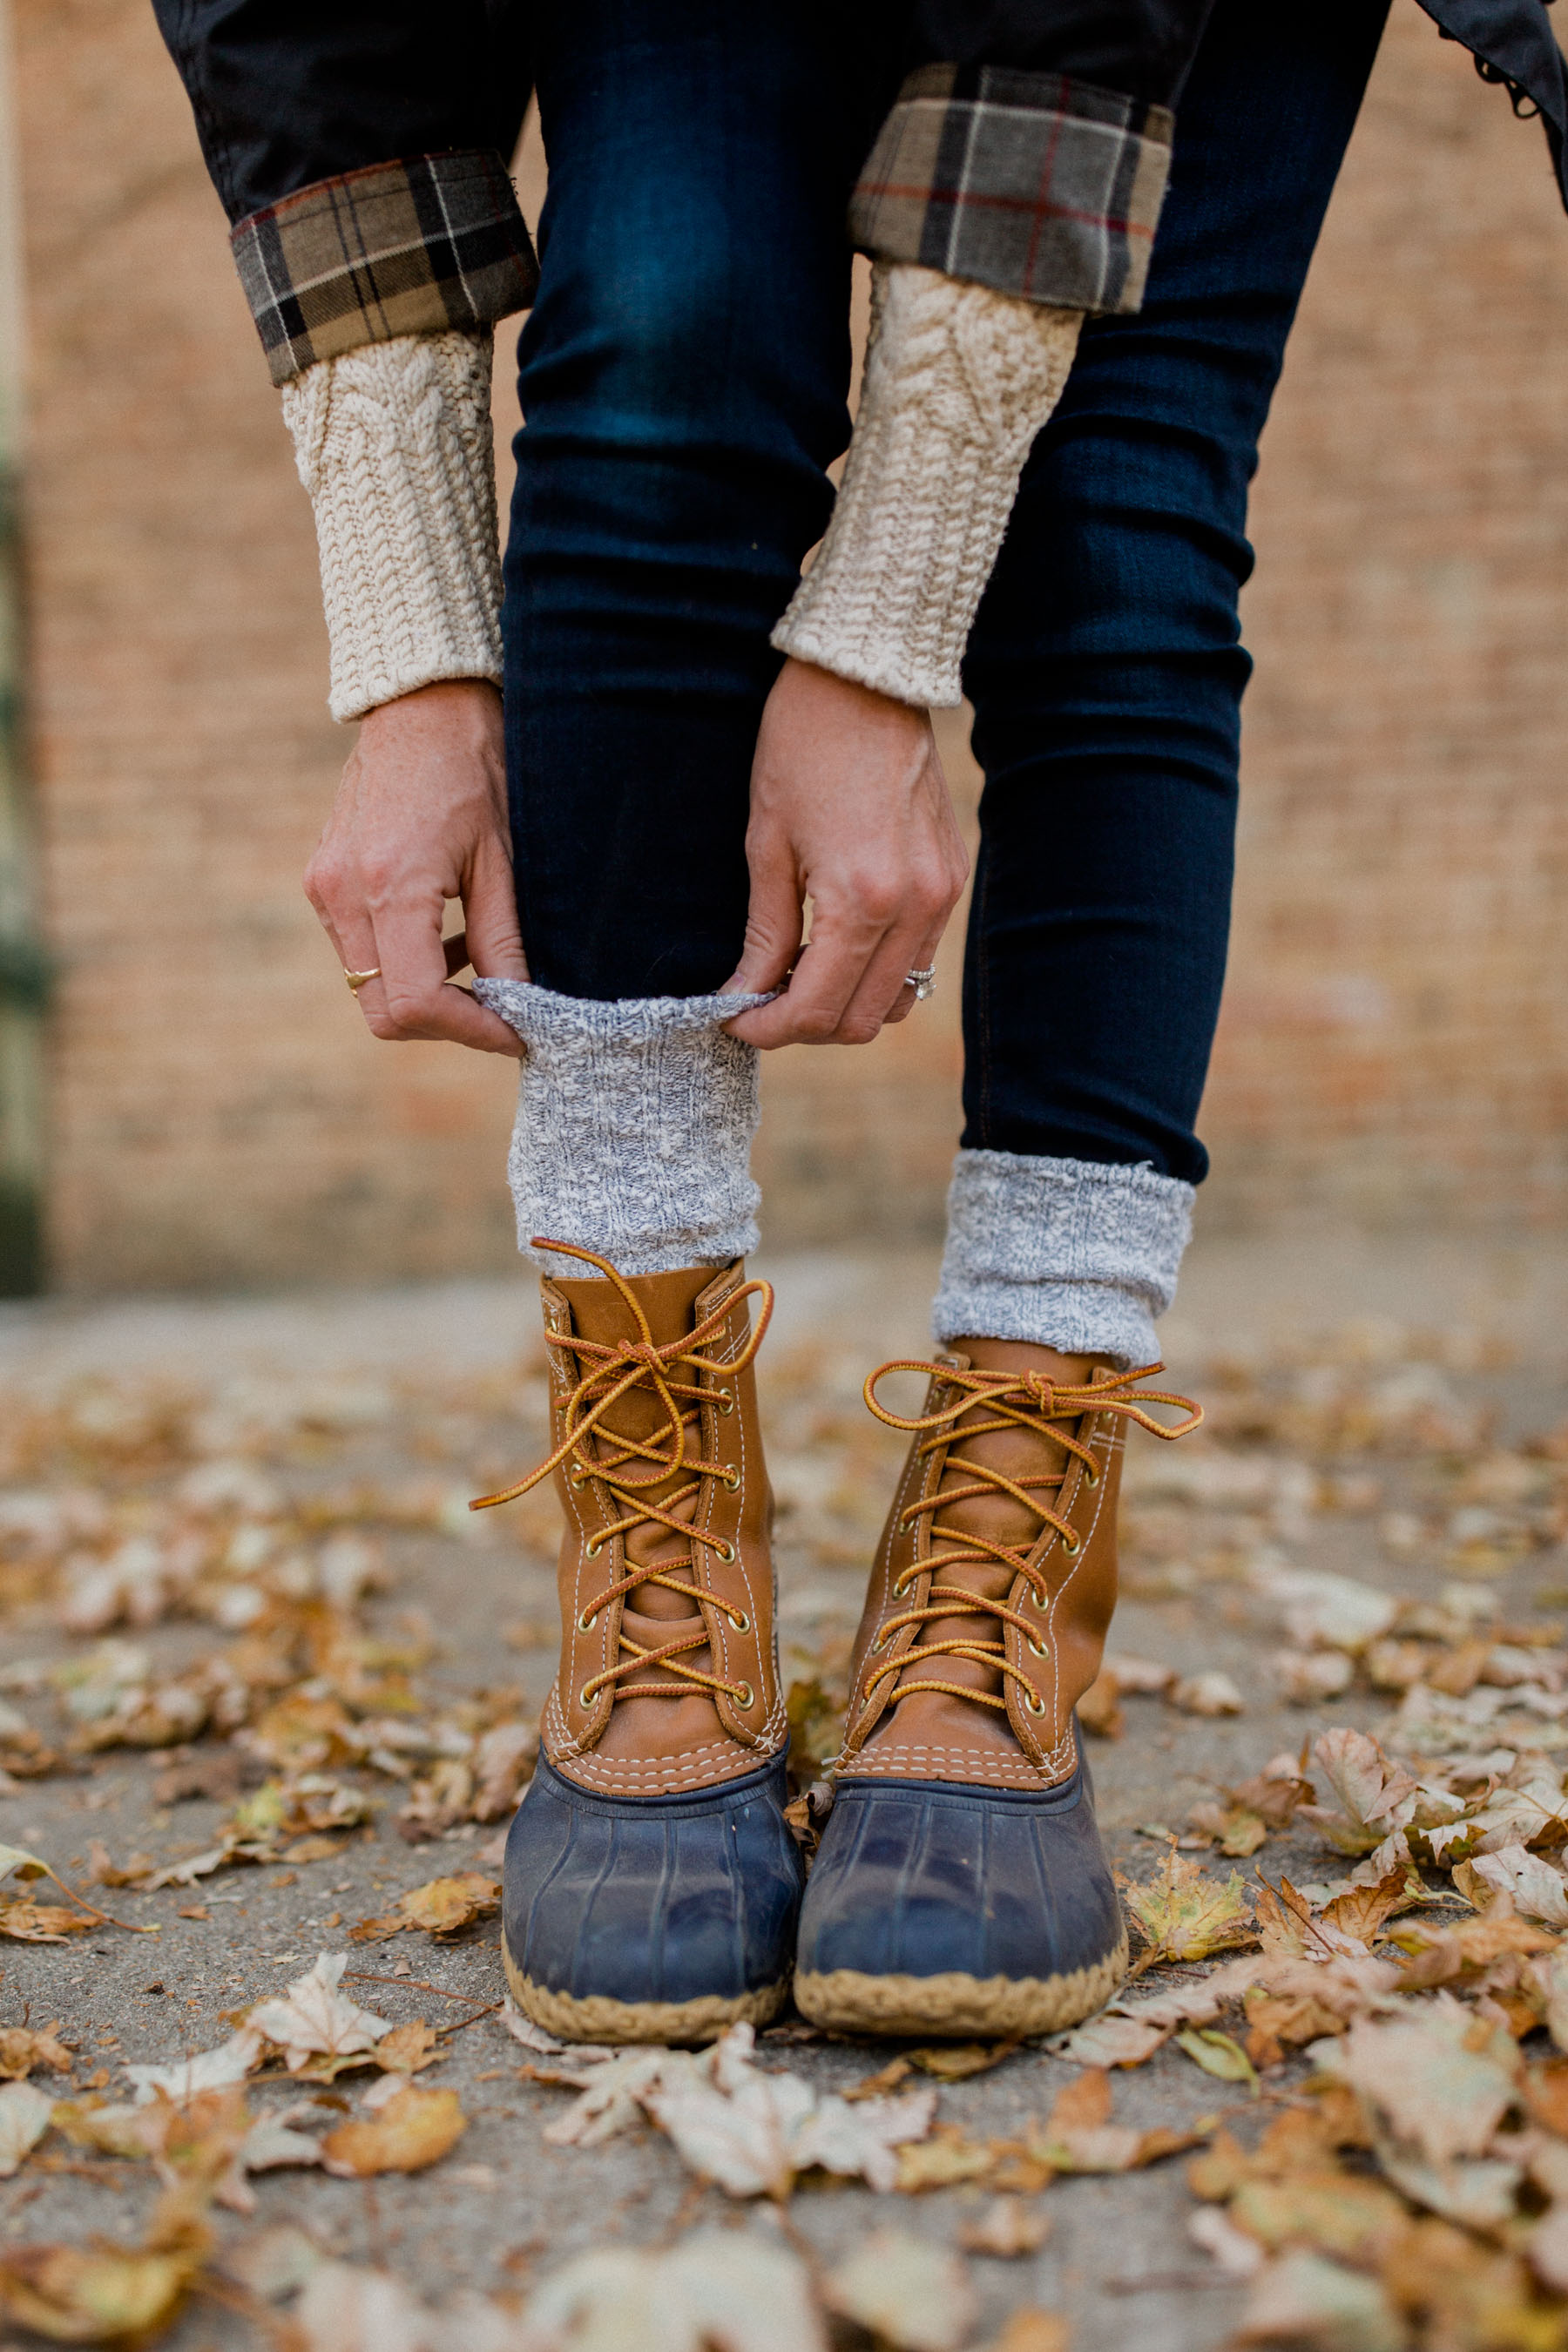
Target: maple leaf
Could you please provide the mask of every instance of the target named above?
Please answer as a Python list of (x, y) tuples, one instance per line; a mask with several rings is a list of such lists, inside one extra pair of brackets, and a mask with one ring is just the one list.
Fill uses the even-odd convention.
[(1199, 2144), (1204, 2134), (1117, 2126), (1111, 2119), (1111, 2096), (1108, 2074), (1089, 2068), (1058, 2095), (1045, 2126), (1026, 2142), (1026, 2151), (1058, 2171), (1080, 2173), (1120, 2173), (1143, 2167), (1165, 2156)]
[(1517, 1914), (1555, 1928), (1568, 1927), (1568, 1887), (1560, 1870), (1519, 1842), (1512, 1842), (1457, 1866), (1453, 1874), (1455, 1886), (1483, 1911), (1500, 1895), (1510, 1897)]
[(1143, 1885), (1120, 1880), (1129, 1910), (1146, 1938), (1147, 1948), (1129, 1972), (1133, 1978), (1163, 1960), (1197, 1961), (1219, 1950), (1256, 1941), (1249, 1895), (1237, 1873), (1226, 1883), (1205, 1877), (1196, 1862), (1180, 1854), (1173, 1844), (1163, 1874)]
[(298, 2073), (313, 2052), (337, 2058), (368, 2052), (391, 2030), (389, 2021), (362, 2008), (337, 1990), (349, 1955), (322, 1953), (310, 1970), (290, 1984), (283, 1994), (258, 2002), (247, 2014), (247, 2026), (284, 2051), (289, 2070)]
[(1389, 2020), (1359, 2019), (1336, 2051), (1334, 2073), (1352, 2088), (1373, 2117), (1395, 2141), (1405, 2142), (1431, 2166), (1441, 2166), (1457, 2158), (1479, 2156), (1487, 2148), (1502, 2117), (1518, 2098), (1519, 2057), (1506, 2032), (1493, 2032), (1477, 2047), (1476, 2019), (1450, 1996)]
[(325, 2168), (342, 2177), (361, 2177), (390, 2171), (407, 2173), (424, 2169), (447, 2154), (468, 2127), (457, 2092), (400, 2084), (367, 2120), (354, 2117), (326, 2135), (320, 2147)]
[(1311, 1759), (1327, 1779), (1337, 1803), (1300, 1807), (1300, 1817), (1314, 1822), (1328, 1842), (1344, 1853), (1357, 1855), (1371, 1852), (1414, 1816), (1419, 1787), (1413, 1776), (1393, 1764), (1372, 1736), (1342, 1727), (1324, 1732), (1312, 1746)]
[(137, 2105), (144, 2105), (160, 2096), (183, 2104), (200, 2093), (236, 2084), (256, 2071), (263, 2060), (264, 2042), (261, 2032), (251, 2026), (238, 2028), (226, 2042), (211, 2051), (167, 2064), (147, 2063), (128, 2064), (123, 2071), (135, 2090)]

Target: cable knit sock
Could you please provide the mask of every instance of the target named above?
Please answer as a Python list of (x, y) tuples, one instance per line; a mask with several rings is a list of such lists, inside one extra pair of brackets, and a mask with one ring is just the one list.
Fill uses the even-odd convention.
[(960, 664), (980, 597), (994, 568), (1026, 457), (1063, 392), (1076, 350), (1082, 313), (1046, 307), (910, 264), (879, 264), (873, 273), (872, 319), (860, 404), (846, 473), (826, 540), (771, 639), (775, 648), (907, 702), (952, 708), (961, 701)]
[(487, 331), (405, 335), (315, 363), (282, 389), (283, 412), (294, 438), (299, 473), (314, 507), (331, 657), (330, 709), (342, 721), (438, 678), (501, 678), (500, 566), (490, 411), (491, 334)]
[(1159, 1354), (1153, 1318), (1170, 1306), (1191, 1228), (1194, 1188), (1142, 1166), (1110, 1165), (986, 1150), (959, 1152), (949, 1195), (947, 1240), (933, 1311), (934, 1337), (944, 1346), (967, 1336), (1027, 1341), (1074, 1355), (1091, 1355), (1124, 1367), (1152, 1363)]
[(521, 1246), (548, 1273), (581, 1277), (581, 1262), (531, 1249), (536, 1234), (593, 1249), (629, 1276), (705, 1264), (722, 1266), (756, 1249), (758, 1192), (748, 1165), (758, 1117), (758, 1050), (728, 1035), (719, 1024), (768, 999), (734, 994), (605, 1002), (572, 998), (524, 982), (479, 980), (474, 993), (514, 1028), (527, 1045), (509, 1166)]

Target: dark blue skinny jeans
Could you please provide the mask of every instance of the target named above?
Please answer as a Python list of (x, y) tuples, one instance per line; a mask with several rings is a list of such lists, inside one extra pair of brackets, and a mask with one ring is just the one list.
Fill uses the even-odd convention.
[[(540, 10), (536, 73), (551, 179), (541, 227), (542, 288), (520, 341), (521, 411), (504, 605), (508, 760), (523, 934), (534, 978), (553, 990), (595, 999), (704, 992), (737, 965), (749, 895), (744, 851), (750, 766), (763, 705), (779, 665), (767, 639), (831, 510), (826, 467), (848, 440), (847, 195), (897, 77), (894, 15), (795, 0), (575, 0)], [(1309, 10), (1220, 0), (1180, 106), (1173, 170), (1142, 314), (1089, 324), (1064, 401), (1034, 448), (964, 667), (985, 788), (964, 978), (965, 1146), (1130, 1164), (1196, 1182), (1208, 1163), (1194, 1130), (1221, 993), (1228, 929), (1242, 697), (1250, 665), (1239, 639), (1237, 592), (1250, 572), (1247, 495), (1291, 320), (1386, 14), (1386, 0), (1323, 0)]]

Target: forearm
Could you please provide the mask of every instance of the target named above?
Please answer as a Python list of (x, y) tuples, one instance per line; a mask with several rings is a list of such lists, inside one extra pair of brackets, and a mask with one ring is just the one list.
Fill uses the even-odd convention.
[(1082, 314), (1008, 296), (909, 264), (877, 265), (872, 322), (858, 419), (832, 521), (816, 561), (772, 638), (777, 649), (908, 703), (953, 706), (961, 700), (960, 666), (970, 626), (997, 555), (1025, 458), (1067, 384)]
[(436, 680), (459, 678), (500, 680), (500, 570), (490, 410), (490, 333), (481, 331), (397, 337), (317, 363), (283, 387), (283, 408), (315, 515), (331, 660), (330, 707), (342, 721)]

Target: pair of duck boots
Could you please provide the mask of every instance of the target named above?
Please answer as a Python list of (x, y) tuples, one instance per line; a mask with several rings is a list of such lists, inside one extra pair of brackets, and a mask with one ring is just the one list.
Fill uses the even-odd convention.
[[(549, 1458), (500, 1502), (553, 1475), (566, 1521), (559, 1568), (562, 1659), (542, 1720), (540, 1761), (509, 1833), (504, 1868), (504, 1958), (514, 1998), (533, 2021), (563, 2040), (695, 2043), (742, 2020), (765, 2024), (793, 1994), (806, 2019), (834, 2031), (900, 2035), (1026, 2035), (1065, 2027), (1104, 2003), (1126, 1969), (1125, 1929), (1095, 1815), (1073, 1708), (1097, 1673), (1116, 1594), (1115, 1517), (1121, 1446), (1129, 1420), (1167, 1439), (1197, 1424), (1197, 1410), (1114, 1370), (1023, 1344), (973, 1340), (931, 1362), (886, 1364), (866, 1385), (870, 1410), (912, 1440), (878, 1554), (853, 1657), (845, 1745), (834, 1767), (834, 1801), (810, 1874), (785, 1817), (788, 1728), (777, 1671), (771, 1517), (753, 1370), (773, 1295), (737, 1264), (628, 1277), (587, 1252), (547, 1244), (584, 1263), (584, 1277), (542, 1283), (553, 1440)], [(900, 1417), (879, 1402), (880, 1383), (900, 1371), (926, 1377), (924, 1411)], [(1162, 1425), (1148, 1404), (1179, 1404), (1184, 1421)]]

